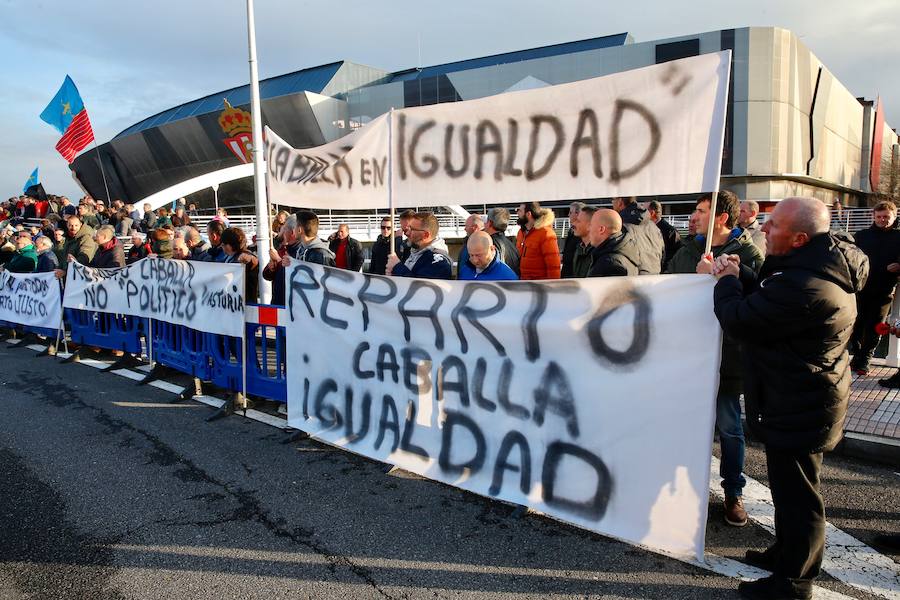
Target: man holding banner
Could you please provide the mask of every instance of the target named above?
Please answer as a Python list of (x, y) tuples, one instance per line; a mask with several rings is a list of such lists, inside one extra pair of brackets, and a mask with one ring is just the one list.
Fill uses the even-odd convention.
[[(726, 332), (723, 339), (719, 389), (716, 400), (716, 428), (719, 435), (721, 451), (720, 474), (725, 495), (725, 521), (730, 525), (740, 527), (747, 525), (747, 514), (743, 506), (742, 495), (745, 479), (743, 475), (745, 443), (741, 417), (740, 395), (742, 388), (740, 344)], [(717, 196), (715, 215), (711, 215), (711, 195), (703, 195), (697, 201), (695, 211), (698, 232), (708, 232), (709, 220), (713, 219), (711, 252), (715, 258), (723, 254), (739, 256), (745, 278), (753, 279), (762, 264), (762, 257), (749, 234), (735, 227), (739, 211), (739, 202), (736, 196), (728, 191), (720, 191)], [(709, 272), (707, 264), (702, 259), (706, 241), (705, 234), (701, 233), (681, 247), (669, 263), (668, 270), (674, 273)]]
[(869, 270), (867, 257), (847, 239), (829, 233), (830, 215), (822, 201), (810, 198), (787, 198), (778, 204), (763, 228), (767, 239), (767, 258), (759, 274), (759, 285), (747, 291), (738, 276), (741, 261), (736, 255), (722, 254), (713, 265), (703, 259), (719, 280), (715, 288), (715, 312), (725, 332), (742, 343), (745, 356), (745, 398), (748, 426), (765, 445), (769, 479), (775, 511), (776, 544), (763, 552), (747, 551), (746, 562), (774, 572), (772, 576), (738, 585), (742, 596), (749, 598), (812, 598), (812, 582), (820, 573), (825, 541), (824, 502), (819, 488), (823, 452), (833, 449), (841, 438), (851, 382), (847, 347), (856, 314), (855, 294), (865, 285)]
[(431, 213), (417, 213), (410, 219), (408, 235), (412, 248), (409, 258), (401, 264), (399, 257), (395, 254), (388, 257), (387, 273), (395, 276), (406, 277), (418, 277), (432, 279), (452, 279), (452, 265), (445, 242), (438, 237), (439, 228), (436, 217)]

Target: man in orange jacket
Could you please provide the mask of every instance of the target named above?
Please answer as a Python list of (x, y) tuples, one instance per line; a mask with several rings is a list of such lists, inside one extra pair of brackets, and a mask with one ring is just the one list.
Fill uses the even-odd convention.
[(542, 209), (537, 202), (521, 203), (517, 212), (520, 229), (517, 235), (517, 248), (520, 259), (520, 279), (525, 280), (560, 279), (561, 263), (556, 233), (553, 228), (554, 212), (549, 209)]

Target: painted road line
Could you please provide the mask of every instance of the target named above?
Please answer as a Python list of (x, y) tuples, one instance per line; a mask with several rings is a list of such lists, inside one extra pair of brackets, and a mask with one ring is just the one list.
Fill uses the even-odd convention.
[(137, 373), (133, 371), (126, 369), (117, 369), (110, 372), (112, 373), (136, 381), (142, 381), (145, 377), (145, 375)]
[(193, 400), (207, 405), (216, 408), (221, 408), (225, 403), (225, 401), (221, 399), (205, 395), (197, 395), (192, 398)]
[[(870, 547), (831, 524), (826, 522), (826, 547), (822, 566), (825, 571), (835, 578), (853, 587), (884, 598), (900, 599), (900, 566), (888, 557), (882, 555)], [(769, 489), (761, 483), (745, 475), (747, 483), (743, 491), (744, 504), (749, 518), (774, 535), (774, 507)], [(719, 481), (719, 460), (713, 456), (711, 466), (711, 476), (710, 491), (721, 500), (723, 496)]]
[[(744, 580), (753, 580), (768, 576), (770, 573), (735, 560), (708, 553), (704, 556), (705, 564), (694, 561), (684, 561), (689, 564), (705, 568), (721, 575)], [(817, 600), (849, 600), (853, 598), (819, 586), (813, 586), (813, 592), (812, 599)]]
[(181, 394), (184, 389), (184, 387), (161, 380), (156, 380), (149, 383), (150, 386), (175, 394)]
[(245, 414), (247, 417), (283, 430), (290, 428), (285, 419), (280, 418), (263, 412), (252, 409), (248, 409)]

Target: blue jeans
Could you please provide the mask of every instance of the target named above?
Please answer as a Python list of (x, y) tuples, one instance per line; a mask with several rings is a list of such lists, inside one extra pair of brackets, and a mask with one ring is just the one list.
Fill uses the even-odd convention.
[(723, 479), (722, 484), (726, 497), (734, 497), (741, 496), (746, 481), (742, 473), (744, 464), (745, 448), (745, 443), (741, 420), (741, 410), (738, 394), (728, 394), (720, 392), (717, 397), (716, 410), (716, 428), (719, 435), (721, 452), (720, 475)]

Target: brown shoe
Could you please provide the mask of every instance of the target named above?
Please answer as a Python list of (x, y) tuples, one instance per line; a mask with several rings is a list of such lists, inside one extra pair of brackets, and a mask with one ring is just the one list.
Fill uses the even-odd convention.
[(737, 527), (742, 527), (746, 525), (748, 521), (748, 516), (746, 511), (743, 506), (743, 501), (741, 496), (736, 497), (726, 497), (724, 504), (725, 510), (724, 520), (730, 525)]

